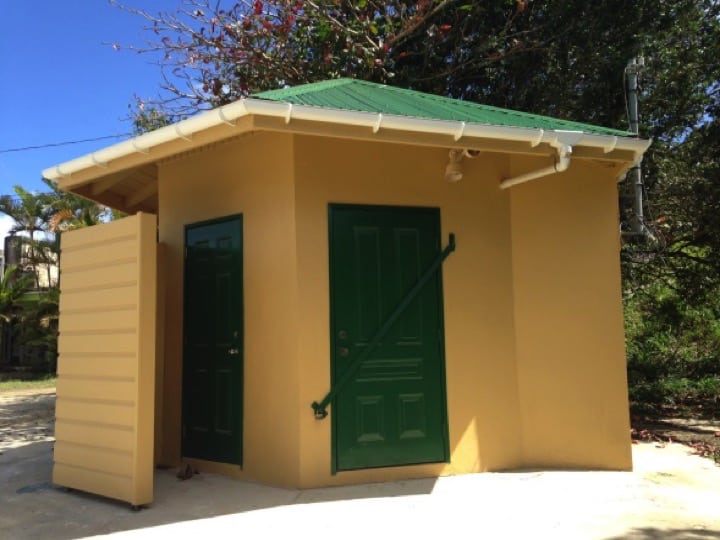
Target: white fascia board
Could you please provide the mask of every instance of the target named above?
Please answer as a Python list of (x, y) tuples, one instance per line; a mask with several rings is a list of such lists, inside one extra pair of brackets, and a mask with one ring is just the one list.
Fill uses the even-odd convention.
[(123, 142), (112, 145), (92, 153), (43, 170), (43, 177), (57, 180), (92, 167), (107, 167), (111, 161), (136, 153), (149, 153), (153, 147), (180, 139), (191, 140), (193, 134), (223, 124), (232, 124), (238, 119), (248, 115), (282, 118), (289, 124), (294, 119), (305, 120), (329, 124), (368, 127), (375, 133), (380, 129), (404, 131), (451, 136), (455, 142), (462, 138), (484, 138), (529, 143), (532, 147), (544, 142), (556, 146), (560, 144), (602, 148), (606, 154), (615, 149), (632, 151), (637, 162), (650, 144), (649, 140), (627, 137), (595, 135), (577, 131), (549, 130), (488, 125), (455, 121), (435, 120), (365, 112), (330, 109), (250, 98), (246, 98), (144, 134)]

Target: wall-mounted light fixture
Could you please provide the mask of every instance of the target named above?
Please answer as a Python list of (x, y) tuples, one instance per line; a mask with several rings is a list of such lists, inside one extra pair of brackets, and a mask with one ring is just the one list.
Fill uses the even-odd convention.
[(475, 158), (481, 153), (477, 150), (459, 149), (452, 149), (449, 153), (449, 157), (448, 164), (446, 165), (444, 177), (446, 181), (452, 183), (460, 181), (463, 177), (462, 162), (463, 158)]

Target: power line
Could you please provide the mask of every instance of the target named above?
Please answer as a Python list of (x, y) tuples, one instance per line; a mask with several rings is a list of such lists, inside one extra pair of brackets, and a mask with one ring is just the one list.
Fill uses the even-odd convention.
[(71, 145), (97, 141), (127, 137), (134, 134), (130, 133), (122, 133), (120, 134), (103, 136), (79, 140), (67, 141), (22, 147), (2, 149), (0, 149), (0, 154), (33, 150)]

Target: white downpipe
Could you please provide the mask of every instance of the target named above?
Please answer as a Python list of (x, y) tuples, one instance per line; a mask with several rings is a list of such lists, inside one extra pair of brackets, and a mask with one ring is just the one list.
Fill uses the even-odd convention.
[(539, 178), (567, 170), (570, 163), (572, 151), (572, 146), (566, 145), (561, 145), (557, 147), (557, 158), (554, 164), (543, 168), (503, 180), (500, 184), (500, 189), (506, 189), (512, 186), (527, 182)]
[[(299, 120), (366, 127), (373, 133), (378, 133), (381, 124), (383, 131), (401, 131), (447, 135), (454, 141), (464, 138), (485, 138), (528, 143), (531, 148), (543, 142), (558, 147), (560, 141), (571, 141), (567, 146), (580, 145), (600, 148), (608, 152), (608, 148), (632, 151), (638, 159), (649, 145), (650, 141), (627, 137), (612, 138), (608, 136), (591, 135), (576, 131), (545, 130), (537, 128), (522, 128), (465, 123), (458, 121), (434, 120), (365, 112), (330, 109), (300, 105), (289, 107), (289, 103), (247, 98), (197, 115), (193, 117), (139, 136), (44, 170), (43, 177), (54, 179), (66, 177), (83, 170), (108, 164), (114, 160), (136, 153), (152, 153), (152, 148), (175, 140), (184, 140), (191, 146), (192, 134), (223, 124), (233, 127), (239, 118), (249, 115), (281, 118), (285, 123)], [(558, 172), (563, 163), (563, 158), (559, 158), (552, 171)], [(501, 187), (508, 187), (513, 184), (504, 184), (518, 179), (507, 179)]]

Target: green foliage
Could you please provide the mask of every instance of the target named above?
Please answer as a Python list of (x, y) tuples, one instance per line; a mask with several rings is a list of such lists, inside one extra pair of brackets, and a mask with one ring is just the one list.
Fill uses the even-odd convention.
[(163, 111), (159, 108), (154, 106), (147, 106), (141, 99), (136, 99), (136, 107), (134, 111), (131, 107), (131, 118), (133, 125), (133, 134), (138, 135), (163, 127), (172, 123), (176, 120), (171, 114)]
[(709, 297), (710, 303), (699, 305), (689, 303), (674, 290), (656, 284), (641, 293), (626, 297), (626, 324), (629, 380), (631, 401), (636, 412), (660, 412), (667, 407), (703, 407), (703, 413), (710, 414), (720, 411), (720, 323), (717, 318), (720, 307), (720, 289), (716, 289)]
[(22, 308), (21, 301), (23, 297), (32, 287), (32, 278), (19, 272), (17, 266), (11, 265), (6, 268), (3, 275), (0, 278), (0, 324), (6, 324), (12, 322), (18, 315)]
[[(205, 108), (220, 105), (262, 90), (346, 76), (621, 129), (628, 129), (624, 76), (628, 60), (642, 54), (647, 65), (640, 73), (641, 134), (655, 139), (643, 162), (649, 227), (654, 239), (626, 240), (621, 253), (627, 321), (629, 374), (633, 399), (656, 405), (718, 399), (718, 308), (720, 296), (720, 0), (564, 0), (493, 0), (472, 3), (466, 0), (377, 1), (321, 0), (302, 2), (291, 0), (248, 1), (185, 0), (175, 13), (149, 13), (125, 7), (145, 19), (153, 42), (138, 51), (156, 55), (166, 73), (163, 95), (141, 107), (135, 125), (139, 132)], [(634, 221), (632, 200), (624, 190), (619, 199), (623, 231)]]
[(46, 232), (55, 233), (99, 224), (117, 217), (113, 210), (88, 199), (59, 189), (56, 182), (48, 179), (42, 179), (50, 191), (36, 196), (41, 200), (44, 207), (49, 214), (47, 221)]
[(43, 291), (39, 291), (26, 295), (20, 322), (15, 329), (15, 337), (19, 344), (23, 345), (29, 353), (23, 364), (36, 372), (55, 373), (57, 366), (57, 344), (59, 323), (59, 288), (55, 286)]
[(12, 392), (20, 390), (39, 389), (51, 389), (55, 387), (57, 380), (55, 376), (45, 374), (41, 376), (34, 376), (31, 378), (15, 379), (2, 379), (0, 376), (0, 393), (5, 392)]
[(43, 197), (26, 190), (21, 186), (14, 186), (15, 196), (5, 195), (0, 196), (0, 213), (5, 214), (13, 219), (14, 223), (8, 233), (15, 234), (19, 232), (25, 232), (29, 233), (30, 237), (34, 237), (35, 233), (43, 230), (46, 226), (51, 212), (47, 206)]

